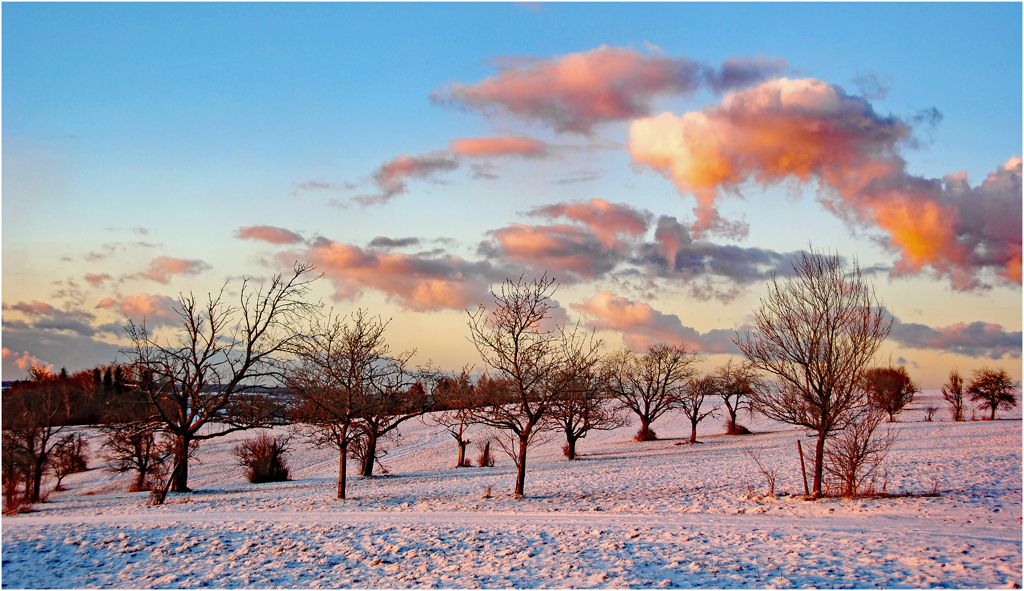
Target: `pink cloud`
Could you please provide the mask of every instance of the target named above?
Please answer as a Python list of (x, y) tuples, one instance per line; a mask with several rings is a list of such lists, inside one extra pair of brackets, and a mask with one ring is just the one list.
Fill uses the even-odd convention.
[(14, 364), (19, 370), (27, 371), (33, 367), (37, 367), (49, 373), (54, 373), (54, 365), (45, 362), (30, 354), (26, 351), (21, 353), (16, 353), (5, 347), (0, 350), (0, 354), (4, 360)]
[(100, 302), (97, 307), (108, 307), (117, 306), (120, 312), (138, 323), (145, 320), (148, 326), (175, 325), (181, 320), (177, 312), (178, 302), (173, 298), (162, 295), (152, 295), (143, 293), (138, 295), (125, 297), (122, 301), (116, 302), (108, 298)]
[(904, 346), (921, 349), (934, 349), (976, 357), (985, 356), (996, 360), (1003, 357), (1020, 358), (1022, 346), (1022, 331), (1007, 331), (999, 324), (979, 322), (965, 323), (958, 323), (945, 327), (936, 328), (914, 323), (905, 323), (895, 319), (890, 338)]
[(169, 284), (172, 275), (197, 275), (211, 268), (208, 264), (200, 260), (189, 260), (166, 257), (158, 257), (152, 261), (148, 270), (134, 275), (136, 277), (144, 278), (152, 280), (162, 284)]
[(660, 96), (693, 92), (703, 84), (719, 91), (751, 83), (781, 72), (786, 64), (780, 60), (752, 60), (741, 58), (729, 62), (718, 72), (690, 59), (644, 54), (626, 48), (602, 46), (589, 51), (570, 54), (552, 59), (517, 63), (505, 68), (497, 75), (472, 85), (455, 83), (431, 95), (434, 100), (477, 109), (486, 114), (505, 112), (527, 119), (540, 120), (561, 132), (590, 134), (596, 124), (612, 121), (623, 121), (649, 115), (652, 100)]
[(984, 239), (969, 240), (973, 227), (961, 226), (961, 215), (967, 210), (941, 189), (940, 183), (908, 175), (897, 148), (910, 139), (911, 127), (895, 118), (878, 116), (863, 98), (849, 96), (839, 88), (814, 79), (797, 80), (779, 79), (727, 95), (720, 106), (679, 116), (669, 113), (632, 122), (629, 149), (635, 163), (653, 168), (671, 178), (681, 193), (693, 195), (697, 199), (695, 236), (707, 231), (732, 232), (736, 229), (720, 217), (715, 206), (723, 191), (733, 190), (750, 179), (767, 185), (790, 177), (802, 182), (816, 182), (833, 190), (836, 198), (822, 197), (826, 207), (854, 223), (877, 226), (888, 234), (887, 245), (899, 254), (895, 273), (914, 273), (927, 266), (949, 276), (958, 290), (976, 287), (975, 265), (1002, 265), (1007, 277), (1015, 277), (1020, 241), (1020, 166), (1004, 168), (989, 185), (997, 192), (1015, 194), (1016, 206), (1008, 212), (1017, 222), (1015, 236), (1003, 237), (998, 249), (1001, 261), (982, 261), (978, 254), (992, 249), (975, 248)]
[(396, 196), (405, 192), (407, 188), (406, 182), (408, 178), (425, 178), (438, 171), (452, 170), (458, 167), (458, 162), (450, 155), (444, 152), (435, 152), (417, 156), (401, 155), (381, 165), (372, 175), (381, 192), (374, 195), (364, 195), (355, 197), (355, 201), (366, 206), (386, 203)]
[(457, 257), (412, 255), (369, 250), (320, 238), (299, 257), (314, 263), (336, 287), (336, 298), (354, 297), (364, 288), (376, 289), (399, 301), (405, 307), (420, 312), (444, 309), (463, 309), (489, 300), (487, 289), (493, 270), (485, 263), (471, 263)]
[(531, 138), (511, 136), (504, 136), (500, 137), (493, 137), (471, 138), (452, 140), (451, 145), (452, 152), (459, 156), (467, 156), (471, 157), (480, 156), (518, 155), (527, 156), (540, 156), (547, 152), (547, 145), (543, 142)]
[(94, 274), (90, 273), (85, 275), (84, 278), (86, 281), (95, 287), (101, 287), (104, 282), (111, 279), (110, 275), (106, 273), (100, 274)]
[(664, 342), (671, 344), (684, 344), (690, 349), (705, 353), (739, 353), (731, 339), (732, 331), (716, 329), (703, 334), (690, 327), (684, 326), (676, 315), (665, 314), (644, 303), (635, 303), (624, 297), (617, 297), (610, 291), (602, 291), (583, 304), (575, 304), (570, 307), (584, 312), (592, 318), (591, 326), (598, 330), (610, 330), (622, 333), (624, 342), (635, 350), (643, 350), (653, 344)]
[(584, 203), (559, 203), (538, 208), (530, 212), (529, 215), (549, 217), (553, 219), (564, 217), (583, 224), (594, 232), (604, 247), (610, 249), (623, 245), (617, 236), (624, 234), (633, 238), (643, 237), (647, 230), (652, 216), (649, 212), (641, 211), (625, 204), (613, 204), (601, 199), (596, 198)]
[(623, 255), (604, 248), (596, 235), (584, 229), (564, 224), (537, 226), (525, 224), (512, 224), (503, 228), (488, 232), (492, 240), (481, 243), (481, 251), (493, 258), (502, 258), (525, 264), (538, 271), (567, 272), (590, 278), (610, 271)]
[(19, 301), (17, 304), (11, 305), (4, 304), (3, 308), (18, 311), (32, 315), (52, 315), (61, 312), (51, 305), (46, 303), (33, 300), (31, 303), (28, 303)]
[(283, 228), (264, 225), (254, 225), (256, 226), (242, 227), (237, 230), (236, 237), (242, 239), (262, 240), (276, 245), (291, 244), (303, 241), (303, 238), (298, 234)]

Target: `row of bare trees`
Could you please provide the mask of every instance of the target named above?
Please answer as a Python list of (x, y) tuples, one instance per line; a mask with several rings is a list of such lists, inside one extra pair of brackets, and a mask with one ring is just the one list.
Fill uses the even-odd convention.
[[(491, 304), (468, 312), (469, 334), (487, 371), (475, 381), (468, 367), (455, 377), (430, 367), (410, 368), (413, 352), (392, 352), (384, 335), (389, 322), (360, 310), (350, 315), (322, 314), (320, 306), (305, 299), (315, 278), (312, 266), (296, 264), (291, 272), (255, 289), (244, 280), (233, 303), (225, 288), (203, 302), (190, 294), (179, 297), (180, 324), (170, 339), (156, 337), (143, 325), (127, 324), (132, 345), (122, 352), (130, 362), (114, 372), (91, 372), (92, 385), (117, 391), (126, 399), (105, 409), (107, 447), (117, 469), (137, 473), (136, 489), (163, 481), (162, 491), (188, 492), (188, 463), (199, 442), (238, 431), (295, 421), (317, 445), (335, 447), (339, 453), (338, 497), (344, 499), (347, 455), (357, 449), (363, 476), (372, 475), (381, 439), (397, 433), (402, 423), (431, 411), (459, 444), (459, 465), (464, 465), (468, 429), (473, 423), (492, 427), (517, 469), (514, 494), (524, 495), (529, 447), (547, 432), (563, 431), (568, 459), (575, 459), (577, 442), (592, 430), (620, 427), (628, 410), (641, 422), (637, 440), (656, 439), (653, 423), (668, 411), (682, 411), (692, 424), (690, 442), (696, 442), (697, 425), (719, 408), (710, 401), (721, 400), (728, 417), (728, 433), (742, 433), (737, 414), (754, 410), (776, 420), (807, 428), (818, 438), (813, 453), (814, 493), (820, 495), (826, 455), (841, 447), (827, 443), (841, 433), (855, 433), (852, 448), (865, 449), (863, 437), (872, 438), (882, 413), (891, 420), (912, 400), (917, 388), (903, 367), (868, 368), (892, 324), (855, 262), (852, 272), (844, 269), (838, 256), (810, 252), (800, 256), (789, 279), (773, 278), (756, 314), (753, 329), (734, 339), (747, 361), (730, 362), (707, 375), (697, 376), (698, 354), (680, 345), (657, 344), (640, 353), (627, 349), (603, 356), (595, 332), (553, 323), (555, 279), (507, 280), (494, 292)], [(72, 421), (71, 378), (46, 385), (53, 398), (4, 395), (5, 484), (9, 450), (20, 450), (28, 498), (38, 499), (41, 476), (63, 428)], [(978, 372), (965, 392), (993, 410), (1017, 403), (1006, 372)], [(964, 397), (963, 380), (953, 375), (943, 392), (952, 405)], [(22, 435), (12, 419), (36, 413), (50, 417), (26, 422), (46, 426)]]

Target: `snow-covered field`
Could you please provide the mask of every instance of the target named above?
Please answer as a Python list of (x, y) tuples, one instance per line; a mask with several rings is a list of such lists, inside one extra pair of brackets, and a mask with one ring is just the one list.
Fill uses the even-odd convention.
[[(170, 495), (165, 506), (147, 507), (147, 493), (125, 493), (129, 479), (106, 472), (102, 458), (93, 458), (92, 470), (66, 478), (67, 491), (54, 493), (33, 512), (2, 519), (2, 583), (4, 587), (58, 588), (81, 587), (373, 587), (533, 587), (1020, 587), (1022, 580), (1021, 411), (999, 414), (1006, 420), (951, 423), (944, 408), (933, 422), (922, 422), (925, 403), (940, 406), (930, 391), (899, 419), (900, 436), (888, 462), (886, 490), (904, 497), (807, 501), (788, 494), (803, 491), (795, 445), (801, 431), (757, 418), (742, 421), (758, 433), (748, 436), (722, 436), (722, 420), (710, 419), (701, 425), (701, 445), (676, 445), (688, 438), (689, 427), (679, 415), (667, 415), (653, 425), (663, 440), (642, 444), (629, 441), (638, 426), (593, 433), (580, 442), (578, 462), (563, 459), (559, 434), (530, 451), (525, 498), (511, 498), (515, 471), (509, 458), (498, 455), (496, 467), (455, 469), (455, 441), (429, 422), (408, 422), (382, 461), (389, 473), (372, 479), (350, 478), (348, 501), (336, 501), (337, 452), (294, 444), (289, 460), (292, 482), (248, 485), (230, 450), (250, 432), (204, 442), (190, 474), (191, 494)], [(751, 448), (778, 469), (777, 498), (765, 497), (766, 481), (746, 453)]]

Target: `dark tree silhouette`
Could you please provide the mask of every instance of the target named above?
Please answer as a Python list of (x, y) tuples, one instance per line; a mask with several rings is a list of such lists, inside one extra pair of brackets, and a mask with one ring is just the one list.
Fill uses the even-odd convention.
[(865, 371), (862, 377), (862, 382), (868, 396), (868, 400), (871, 405), (887, 415), (889, 422), (893, 422), (896, 415), (912, 402), (915, 395), (919, 390), (918, 386), (910, 377), (905, 367), (901, 366), (893, 367), (886, 367), (872, 368)]
[(981, 408), (987, 408), (991, 410), (990, 420), (995, 420), (997, 408), (1010, 409), (1018, 405), (1017, 395), (1015, 391), (1020, 387), (1019, 383), (1014, 383), (1004, 369), (990, 369), (986, 367), (973, 372), (971, 381), (968, 385), (966, 391), (973, 401), (980, 403)]
[(956, 369), (950, 371), (947, 382), (942, 386), (941, 391), (943, 398), (949, 405), (952, 417), (955, 422), (960, 422), (964, 420), (965, 400), (964, 385), (963, 378)]

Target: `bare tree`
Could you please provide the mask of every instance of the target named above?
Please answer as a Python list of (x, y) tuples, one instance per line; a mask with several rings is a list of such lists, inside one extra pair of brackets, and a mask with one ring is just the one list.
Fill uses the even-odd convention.
[(863, 386), (867, 392), (869, 404), (887, 414), (890, 422), (895, 421), (895, 415), (899, 413), (913, 401), (915, 395), (919, 390), (918, 386), (910, 377), (905, 367), (901, 366), (872, 368), (865, 371), (862, 376)]
[(2, 411), (5, 451), (9, 452), (4, 461), (13, 462), (11, 468), (21, 475), (9, 474), (12, 481), (19, 480), (24, 481), (25, 491), (24, 499), (29, 503), (39, 503), (42, 490), (42, 477), (50, 466), (52, 455), (60, 445), (61, 435), (67, 427), (76, 390), (75, 384), (63, 370), (58, 376), (37, 367), (30, 369), (29, 380), (7, 389), (3, 394)]
[(243, 280), (237, 305), (229, 305), (225, 299), (226, 284), (216, 296), (210, 295), (204, 305), (191, 294), (179, 296), (177, 312), (181, 321), (174, 340), (160, 339), (144, 326), (130, 321), (126, 328), (133, 345), (121, 352), (129, 359), (137, 380), (136, 387), (150, 399), (162, 429), (174, 438), (174, 465), (168, 485), (176, 492), (188, 492), (188, 452), (194, 442), (224, 436), (231, 432), (269, 425), (281, 409), (259, 393), (283, 378), (283, 365), (280, 356), (293, 350), (302, 326), (316, 307), (303, 299), (316, 277), (310, 277), (312, 265), (296, 263), (290, 276), (276, 275), (268, 285), (254, 289)]
[(595, 367), (581, 369), (569, 369), (577, 374), (575, 378), (563, 381), (563, 389), (555, 399), (551, 408), (551, 420), (562, 430), (566, 438), (565, 455), (568, 460), (575, 460), (577, 442), (593, 430), (608, 430), (620, 427), (624, 424), (623, 417), (612, 404), (613, 400), (608, 393), (606, 376)]
[(383, 379), (391, 369), (386, 361), (390, 350), (384, 335), (388, 323), (377, 317), (368, 317), (367, 311), (360, 309), (349, 317), (335, 317), (332, 312), (324, 319), (315, 319), (309, 333), (302, 337), (298, 351), (298, 365), (289, 372), (288, 385), (298, 396), (299, 402), (294, 415), (317, 447), (332, 446), (339, 450), (339, 473), (337, 498), (346, 499), (347, 458), (349, 447), (362, 432), (357, 423), (368, 411), (373, 401), (374, 384)]
[(637, 441), (655, 440), (657, 436), (651, 427), (652, 423), (665, 413), (681, 406), (684, 399), (687, 381), (697, 373), (692, 366), (700, 360), (697, 354), (687, 350), (684, 345), (670, 345), (665, 342), (650, 346), (644, 354), (639, 355), (627, 348), (610, 356), (605, 364), (609, 377), (609, 389), (620, 402), (640, 419), (641, 427), (636, 436)]
[(832, 478), (840, 495), (850, 497), (860, 494), (862, 485), (874, 477), (883, 463), (898, 434), (897, 430), (891, 427), (882, 432), (878, 430), (887, 413), (876, 408), (867, 407), (861, 412), (840, 432), (827, 443), (825, 457), (825, 470)]
[(717, 393), (717, 383), (714, 375), (706, 375), (698, 378), (693, 378), (688, 381), (684, 390), (680, 406), (681, 409), (690, 422), (691, 426), (690, 444), (697, 444), (697, 425), (706, 418), (715, 415), (716, 407), (705, 408), (704, 404), (709, 398), (713, 398)]
[(991, 410), (990, 420), (995, 420), (997, 408), (1009, 409), (1015, 407), (1018, 403), (1015, 391), (1020, 387), (1020, 383), (1014, 383), (1004, 369), (993, 370), (986, 367), (973, 372), (971, 381), (968, 385), (966, 391), (973, 401), (980, 402), (980, 408), (987, 408)]
[(81, 433), (70, 433), (60, 437), (50, 458), (49, 466), (56, 478), (54, 492), (64, 490), (61, 485), (64, 478), (71, 474), (85, 471), (87, 467), (87, 462), (85, 454), (87, 443)]
[(949, 405), (952, 417), (955, 422), (960, 422), (964, 420), (965, 403), (963, 378), (956, 369), (950, 371), (947, 382), (942, 386), (941, 391), (943, 397)]
[(727, 363), (716, 370), (713, 375), (715, 379), (717, 394), (722, 400), (728, 414), (727, 434), (734, 435), (741, 431), (737, 425), (737, 416), (741, 410), (751, 411), (750, 398), (756, 388), (762, 383), (752, 363), (747, 362), (735, 363), (731, 357)]
[(361, 475), (366, 478), (373, 476), (373, 468), (379, 457), (378, 443), (388, 436), (397, 436), (399, 426), (407, 420), (421, 416), (431, 409), (432, 405), (422, 384), (405, 367), (411, 353), (392, 358), (379, 359), (377, 363), (387, 367), (370, 386), (359, 419), (358, 426), (362, 433), (361, 440)]
[(458, 447), (458, 459), (455, 467), (465, 467), (470, 465), (466, 455), (467, 446), (472, 443), (468, 438), (468, 430), (474, 423), (473, 410), (477, 405), (476, 388), (471, 379), (469, 367), (464, 367), (457, 377), (439, 376), (434, 380), (435, 384), (431, 392), (436, 411), (432, 417), (433, 422), (445, 428), (446, 432), (454, 438)]
[(834, 432), (843, 430), (857, 415), (865, 400), (860, 384), (860, 376), (890, 332), (892, 321), (881, 313), (882, 306), (856, 263), (849, 274), (844, 270), (838, 255), (826, 255), (813, 252), (802, 254), (794, 263), (794, 274), (783, 283), (774, 276), (768, 287), (768, 293), (755, 313), (754, 330), (733, 341), (755, 366), (776, 376), (775, 384), (755, 390), (752, 399), (755, 409), (772, 419), (808, 428), (818, 435), (814, 456), (813, 494), (820, 496), (826, 441)]
[(556, 288), (555, 280), (545, 275), (538, 279), (526, 282), (521, 276), (518, 281), (506, 280), (497, 293), (493, 291), (494, 309), (490, 312), (482, 305), (474, 312), (469, 312), (470, 339), (487, 366), (495, 371), (504, 387), (488, 394), (489, 400), (475, 412), (478, 422), (509, 434), (508, 451), (517, 469), (514, 494), (520, 497), (524, 494), (528, 447), (542, 428), (541, 422), (565, 384), (576, 377), (570, 369), (595, 364), (600, 343), (591, 335), (581, 336), (575, 331), (561, 327), (546, 329), (543, 325), (557, 305), (550, 299)]
[(136, 492), (151, 489), (165, 474), (164, 468), (167, 461), (173, 456), (174, 448), (173, 440), (164, 437), (158, 432), (159, 424), (154, 421), (141, 421), (122, 420), (108, 422), (102, 428), (104, 435), (103, 448), (106, 459), (111, 462), (109, 470), (116, 473), (134, 472), (135, 478), (128, 492)]

